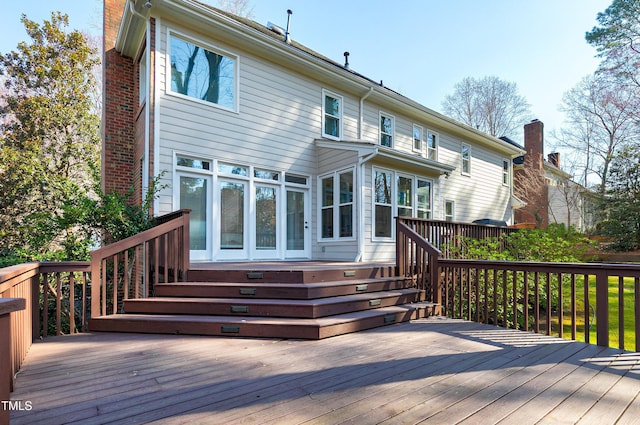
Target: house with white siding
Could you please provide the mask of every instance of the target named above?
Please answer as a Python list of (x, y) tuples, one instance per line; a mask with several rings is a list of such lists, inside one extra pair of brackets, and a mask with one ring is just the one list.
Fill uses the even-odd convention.
[(459, 123), (297, 43), (280, 30), (232, 15), (193, 0), (105, 0), (103, 179), (105, 191), (134, 189), (140, 199), (155, 177), (161, 185), (153, 212), (161, 215), (181, 208), (191, 209), (191, 259), (204, 261), (305, 259), (361, 261), (390, 260), (395, 256), (395, 216), (406, 216), (463, 222), (489, 218), (513, 223), (513, 190), (512, 159), (524, 153), (520, 147)]

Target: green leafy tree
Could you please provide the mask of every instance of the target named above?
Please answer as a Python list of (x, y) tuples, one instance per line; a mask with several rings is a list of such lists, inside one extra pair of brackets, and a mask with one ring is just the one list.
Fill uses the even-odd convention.
[(603, 203), (603, 209), (605, 218), (601, 223), (603, 233), (613, 239), (610, 249), (625, 251), (640, 249), (640, 147), (636, 143), (625, 146), (612, 162), (611, 173), (611, 184)]
[(597, 19), (599, 26), (594, 27), (591, 31), (586, 33), (586, 39), (588, 43), (597, 48), (598, 53), (603, 58), (602, 69), (606, 70), (623, 76), (636, 85), (640, 85), (638, 70), (640, 69), (640, 3), (636, 0), (613, 0), (612, 4), (603, 12), (597, 14)]
[[(22, 22), (31, 41), (18, 43), (17, 50), (0, 56), (0, 72), (4, 85), (0, 107), (0, 215), (0, 256), (23, 260), (64, 258), (71, 259), (86, 256), (87, 242), (78, 238), (75, 223), (61, 219), (65, 213), (65, 205), (72, 205), (82, 198), (89, 199), (98, 197), (93, 190), (98, 180), (100, 138), (99, 133), (99, 117), (96, 111), (93, 95), (95, 87), (93, 68), (98, 62), (97, 51), (89, 46), (85, 37), (78, 31), (67, 32), (68, 16), (53, 11), (50, 19), (41, 24), (28, 20), (23, 14)], [(59, 227), (65, 222), (66, 228)]]

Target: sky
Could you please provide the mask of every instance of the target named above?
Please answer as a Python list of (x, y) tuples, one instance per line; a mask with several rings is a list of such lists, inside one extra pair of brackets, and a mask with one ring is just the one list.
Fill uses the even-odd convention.
[[(466, 77), (496, 76), (503, 80), (516, 83), (519, 93), (531, 104), (532, 118), (539, 119), (545, 124), (546, 150), (553, 149), (552, 133), (562, 128), (564, 116), (558, 109), (564, 93), (572, 88), (584, 77), (594, 72), (599, 62), (594, 48), (586, 43), (584, 35), (597, 24), (596, 16), (610, 5), (612, 0), (324, 0), (251, 0), (252, 19), (264, 25), (269, 21), (284, 28), (287, 23), (287, 8), (292, 10), (290, 29), (292, 38), (321, 54), (342, 64), (345, 50), (350, 52), (349, 62), (352, 69), (436, 111), (441, 111), (445, 96), (452, 93), (456, 84)], [(42, 22), (54, 10), (69, 14), (70, 28), (100, 36), (102, 21), (102, 0), (22, 0), (5, 2), (0, 17), (0, 53), (10, 52), (27, 37), (20, 19), (22, 12), (31, 20)], [(215, 5), (217, 0), (201, 0)]]

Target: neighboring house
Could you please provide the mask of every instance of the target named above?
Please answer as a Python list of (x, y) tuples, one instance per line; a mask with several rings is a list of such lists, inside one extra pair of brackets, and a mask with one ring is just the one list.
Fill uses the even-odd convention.
[(512, 160), (524, 152), (519, 147), (476, 130), (440, 114), (288, 39), (288, 35), (192, 0), (105, 0), (103, 189), (125, 191), (133, 185), (139, 200), (153, 177), (158, 175), (163, 186), (153, 210), (158, 215), (182, 208), (191, 209), (191, 260), (253, 260), (304, 259), (365, 261), (394, 259), (395, 253), (395, 215), (465, 222), (486, 217), (513, 223)]
[(526, 204), (515, 212), (516, 223), (535, 223), (539, 227), (545, 227), (552, 223), (562, 223), (568, 227), (573, 226), (577, 229), (586, 232), (593, 227), (593, 220), (590, 208), (593, 197), (590, 191), (572, 180), (572, 175), (562, 170), (560, 160), (560, 153), (556, 152), (548, 154), (548, 159), (544, 161), (544, 124), (537, 119), (524, 126), (525, 156), (514, 159), (514, 193)]

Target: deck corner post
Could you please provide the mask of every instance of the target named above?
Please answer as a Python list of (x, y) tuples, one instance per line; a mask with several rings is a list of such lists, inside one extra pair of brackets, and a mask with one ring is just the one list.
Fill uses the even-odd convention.
[[(26, 309), (26, 300), (23, 298), (0, 298), (0, 401), (10, 401), (10, 393), (13, 389), (13, 381), (14, 373), (18, 367), (18, 360), (14, 357), (18, 355), (11, 342), (12, 337), (11, 314), (12, 313)], [(5, 409), (4, 406), (0, 406), (0, 424), (9, 424), (10, 414), (9, 409)]]
[(188, 271), (190, 267), (190, 214), (191, 210), (185, 209), (183, 212), (183, 235), (182, 233), (183, 241), (182, 240), (183, 248), (183, 253), (182, 276), (182, 280), (187, 282), (188, 278)]
[(606, 271), (602, 270), (596, 271), (596, 340), (598, 346), (609, 347), (609, 318), (608, 295), (608, 279)]
[(100, 317), (101, 313), (100, 309), (101, 289), (101, 259), (97, 256), (92, 254), (91, 262), (90, 283), (91, 309), (91, 313), (90, 318)]

